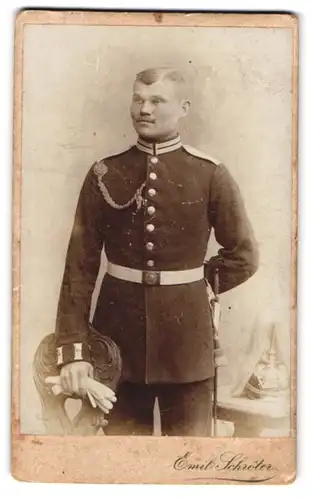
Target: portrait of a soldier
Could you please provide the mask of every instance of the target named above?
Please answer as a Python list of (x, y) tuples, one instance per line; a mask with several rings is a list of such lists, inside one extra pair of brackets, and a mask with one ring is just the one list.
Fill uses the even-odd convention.
[[(250, 278), (258, 268), (258, 247), (239, 187), (227, 167), (205, 153), (183, 143), (179, 134), (180, 120), (186, 120), (191, 105), (183, 75), (172, 67), (157, 67), (145, 70), (136, 75), (130, 108), (133, 126), (137, 134), (137, 144), (115, 155), (96, 160), (87, 173), (80, 193), (67, 252), (58, 306), (55, 336), (55, 359), (63, 390), (86, 400), (86, 380), (95, 376), (96, 368), (105, 362), (96, 348), (102, 336), (109, 338), (118, 348), (122, 364), (120, 379), (107, 406), (108, 414), (105, 435), (149, 435), (153, 434), (155, 398), (158, 400), (162, 436), (209, 436), (211, 432), (214, 366), (213, 328), (211, 311), (207, 297), (207, 284), (214, 288), (216, 269), (220, 294), (238, 286)], [(99, 270), (103, 247), (108, 261), (91, 324), (90, 319), (90, 304)], [(206, 262), (205, 258), (212, 230), (221, 249)]]

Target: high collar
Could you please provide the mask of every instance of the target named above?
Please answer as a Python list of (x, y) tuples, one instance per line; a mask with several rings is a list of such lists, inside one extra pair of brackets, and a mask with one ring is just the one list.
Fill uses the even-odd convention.
[(153, 142), (148, 142), (139, 137), (136, 145), (138, 149), (144, 152), (155, 156), (166, 153), (174, 151), (182, 147), (182, 145), (180, 136), (179, 135), (175, 138), (167, 141), (162, 142), (158, 142), (152, 141)]

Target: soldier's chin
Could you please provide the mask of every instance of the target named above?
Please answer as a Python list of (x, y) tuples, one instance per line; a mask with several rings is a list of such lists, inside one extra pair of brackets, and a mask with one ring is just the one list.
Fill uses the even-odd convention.
[(145, 137), (153, 138), (155, 135), (155, 131), (152, 123), (137, 123), (135, 127), (136, 131), (140, 136)]

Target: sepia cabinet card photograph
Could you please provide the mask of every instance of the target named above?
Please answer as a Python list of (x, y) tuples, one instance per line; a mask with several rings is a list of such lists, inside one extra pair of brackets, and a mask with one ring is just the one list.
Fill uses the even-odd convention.
[(291, 14), (262, 14), (74, 11), (24, 10), (17, 14), (15, 28), (14, 103), (14, 160), (12, 442), (12, 475), (19, 480), (41, 482), (191, 484), (288, 484), (296, 478), (296, 301), (298, 18)]

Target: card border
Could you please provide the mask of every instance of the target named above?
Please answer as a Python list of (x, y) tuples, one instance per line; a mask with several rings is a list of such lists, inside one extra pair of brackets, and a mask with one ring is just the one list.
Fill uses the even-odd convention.
[[(174, 468), (165, 450), (170, 450), (173, 446), (182, 452), (189, 449), (195, 450), (199, 456), (205, 456), (204, 438), (105, 437), (106, 442), (111, 444), (98, 450), (98, 440), (104, 438), (67, 436), (61, 437), (20, 434), (20, 416), (19, 411), (20, 391), (19, 387), (20, 373), (20, 313), (21, 207), (22, 164), (22, 110), (23, 88), (23, 34), (25, 26), (30, 24), (49, 25), (71, 25), (166, 26), (288, 28), (292, 30), (293, 47), (292, 102), (292, 204), (291, 279), (291, 430), (290, 438), (209, 438), (209, 448), (215, 453), (222, 453), (229, 449), (254, 457), (276, 458), (278, 474), (260, 481), (265, 484), (288, 484), (294, 481), (296, 474), (296, 411), (297, 391), (296, 386), (297, 364), (297, 249), (298, 214), (298, 103), (299, 25), (298, 18), (295, 14), (241, 13), (139, 12), (114, 12), (71, 10), (66, 11), (34, 10), (24, 10), (17, 15), (15, 25), (13, 141), (13, 237), (12, 302), (13, 306), (12, 331), (12, 357), (11, 468), (13, 476), (18, 480), (48, 482), (170, 484), (238, 484), (234, 478), (225, 476), (219, 478), (203, 475), (190, 477), (186, 470), (182, 473)], [(92, 468), (77, 467), (75, 459), (78, 450), (84, 464), (92, 464)], [(120, 456), (126, 449), (129, 456), (125, 461), (127, 468), (120, 465)], [(243, 483), (256, 482), (252, 474), (243, 474)], [(155, 456), (157, 460), (157, 470), (155, 470)], [(97, 456), (96, 465), (93, 456)]]

